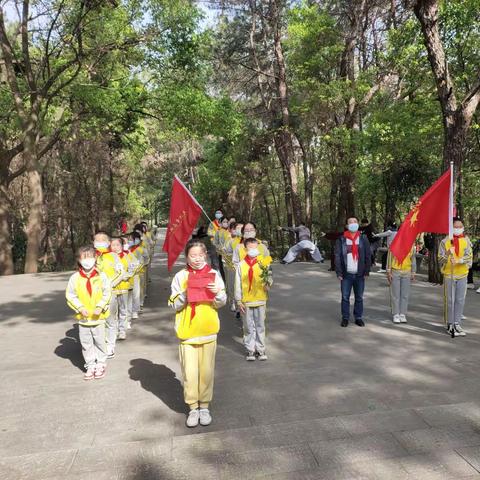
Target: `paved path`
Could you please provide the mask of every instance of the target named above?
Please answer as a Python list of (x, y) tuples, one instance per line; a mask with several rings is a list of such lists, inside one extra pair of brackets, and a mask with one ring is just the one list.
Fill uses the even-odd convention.
[(94, 480), (263, 479), (279, 480), (316, 479), (414, 479), (418, 480), (480, 478), (480, 296), (469, 291), (466, 308), (468, 337), (451, 340), (441, 328), (441, 289), (421, 282), (415, 284), (409, 325), (395, 326), (389, 321), (388, 299), (384, 276), (374, 273), (368, 281), (366, 300), (366, 328), (339, 328), (339, 286), (325, 264), (274, 265), (275, 282), (269, 310), (268, 362), (247, 363), (244, 359), (239, 325), (226, 309), (221, 312), (222, 326), (218, 350), (212, 426), (186, 429), (179, 367), (170, 311), (165, 307), (170, 285), (163, 254), (156, 254), (146, 310), (127, 340), (118, 346), (116, 358), (109, 362), (107, 376), (101, 381), (83, 382), (81, 369), (82, 361), (75, 324), (63, 300), (68, 273), (0, 277), (0, 479)]

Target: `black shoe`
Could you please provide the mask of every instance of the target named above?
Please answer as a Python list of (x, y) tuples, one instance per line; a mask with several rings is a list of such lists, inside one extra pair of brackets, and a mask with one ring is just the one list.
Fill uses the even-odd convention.
[(349, 323), (349, 320), (347, 319), (342, 319), (341, 323), (341, 327), (347, 327)]
[(364, 321), (361, 319), (356, 319), (355, 322), (356, 325), (360, 327), (364, 327), (365, 325)]
[(284, 265), (288, 263), (283, 260), (282, 261), (281, 259), (280, 264)]
[(236, 319), (239, 320), (241, 319), (241, 315), (240, 312), (236, 312)]

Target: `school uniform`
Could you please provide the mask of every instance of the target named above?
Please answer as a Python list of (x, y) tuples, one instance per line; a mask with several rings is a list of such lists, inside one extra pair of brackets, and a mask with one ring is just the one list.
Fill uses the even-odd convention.
[[(118, 255), (106, 249), (97, 250), (97, 270), (106, 274), (111, 283), (111, 288), (113, 289), (122, 281), (124, 273), (123, 266), (119, 259)], [(117, 295), (112, 295), (109, 308), (110, 314), (106, 321), (106, 339), (108, 356), (114, 354), (118, 328), (118, 322), (117, 318), (118, 314), (118, 299)]]
[(394, 316), (407, 314), (411, 283), (411, 278), (416, 272), (416, 268), (417, 264), (416, 259), (416, 249), (414, 246), (409, 254), (400, 264), (390, 250), (388, 253), (387, 262), (387, 272), (391, 273), (392, 277), (390, 288), (391, 305), (392, 313)]
[[(184, 384), (184, 399), (191, 409), (202, 408), (208, 408), (213, 396), (215, 358), (217, 343), (217, 335), (219, 331), (220, 324), (217, 310), (226, 304), (225, 286), (220, 274), (207, 265), (200, 271), (196, 271), (188, 267), (178, 272), (173, 279), (171, 286), (171, 295), (167, 304), (175, 310), (175, 329), (176, 335), (180, 342), (179, 347), (179, 354)], [(187, 290), (189, 276), (199, 272), (210, 272), (215, 273), (216, 282), (220, 289), (213, 302), (202, 302), (195, 304), (188, 303)]]
[(265, 283), (261, 277), (262, 271), (257, 258), (247, 257), (238, 264), (236, 269), (235, 284), (235, 299), (237, 304), (242, 303), (245, 307), (245, 313), (242, 313), (244, 346), (250, 355), (256, 352), (260, 355), (265, 355), (265, 330), (266, 308), (268, 297), (268, 293), (265, 287)]
[[(78, 321), (79, 325), (79, 338), (82, 348), (82, 352), (85, 362), (85, 368), (90, 369), (96, 367), (105, 367), (107, 356), (107, 350), (105, 334), (105, 323), (110, 314), (109, 309), (110, 298), (112, 294), (111, 283), (106, 274), (94, 269), (89, 276), (80, 270), (72, 275), (69, 280), (66, 290), (66, 298), (68, 306), (75, 312), (75, 317)], [(80, 312), (82, 309), (86, 309), (88, 313), (87, 317), (83, 317)], [(98, 308), (102, 309), (100, 315), (94, 315), (94, 311)]]
[[(444, 318), (445, 322), (449, 327), (453, 324), (461, 325), (466, 296), (468, 271), (472, 265), (473, 253), (472, 245), (469, 238), (462, 235), (454, 237), (452, 242), (448, 237), (444, 238), (440, 244), (438, 256), (444, 281)], [(451, 255), (449, 252), (453, 246), (454, 252), (453, 256), (456, 262), (454, 265), (450, 261)]]
[[(243, 261), (247, 255), (247, 251), (243, 243), (243, 239), (242, 238), (233, 251), (232, 260), (235, 266), (239, 265), (241, 261)], [(268, 248), (261, 240), (257, 239), (259, 252), (263, 257), (271, 256)]]

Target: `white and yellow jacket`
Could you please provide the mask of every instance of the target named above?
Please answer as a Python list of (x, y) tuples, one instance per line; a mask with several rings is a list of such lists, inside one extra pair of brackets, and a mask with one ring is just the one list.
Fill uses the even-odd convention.
[(451, 256), (450, 249), (455, 245), (448, 237), (444, 238), (440, 244), (438, 256), (443, 275), (448, 276), (452, 276), (456, 280), (467, 277), (469, 269), (472, 265), (473, 259), (473, 248), (470, 240), (467, 236), (459, 238), (459, 252), (458, 257), (454, 252), (453, 256), (455, 260), (455, 264), (450, 263), (449, 258)]
[[(235, 266), (236, 266), (245, 258), (247, 253), (246, 249), (243, 244), (239, 242), (233, 251), (232, 260)], [(263, 257), (271, 256), (268, 248), (262, 241), (257, 239), (259, 252)]]
[[(66, 298), (68, 306), (76, 313), (75, 317), (82, 326), (96, 326), (104, 322), (109, 315), (109, 308), (112, 292), (111, 283), (105, 273), (100, 272), (90, 279), (92, 294), (90, 295), (87, 289), (88, 278), (82, 277), (78, 271), (70, 277), (66, 290)], [(88, 315), (85, 319), (79, 312), (84, 309), (88, 310)], [(102, 311), (100, 315), (94, 315), (94, 311), (99, 307)]]
[(171, 295), (167, 304), (175, 310), (175, 328), (176, 334), (182, 343), (195, 344), (203, 344), (216, 340), (220, 325), (217, 310), (226, 304), (227, 299), (224, 282), (220, 274), (212, 268), (211, 272), (216, 274), (216, 283), (220, 286), (221, 290), (216, 296), (213, 302), (201, 302), (195, 305), (195, 314), (192, 319), (192, 307), (187, 301), (187, 284), (189, 272), (185, 267), (175, 275), (171, 285)]
[(236, 268), (234, 293), (236, 304), (242, 303), (247, 306), (252, 307), (266, 305), (268, 298), (268, 291), (261, 277), (262, 270), (258, 262), (253, 267), (253, 277), (251, 287), (249, 280), (249, 271), (250, 267), (245, 260), (242, 260)]

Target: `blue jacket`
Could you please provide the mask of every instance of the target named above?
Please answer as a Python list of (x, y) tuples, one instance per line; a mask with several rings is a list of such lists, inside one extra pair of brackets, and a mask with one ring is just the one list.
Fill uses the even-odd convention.
[[(371, 251), (370, 244), (366, 236), (362, 234), (359, 241), (359, 247), (358, 270), (357, 275), (362, 276), (368, 275), (370, 273), (371, 263)], [(347, 248), (345, 236), (342, 236), (337, 239), (335, 246), (335, 269), (337, 277), (344, 277), (347, 273)]]

